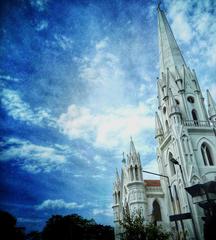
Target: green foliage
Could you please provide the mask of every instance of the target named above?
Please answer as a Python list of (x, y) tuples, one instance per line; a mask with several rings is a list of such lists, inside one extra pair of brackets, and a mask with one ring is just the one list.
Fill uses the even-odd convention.
[(146, 225), (146, 236), (147, 238), (145, 239), (152, 240), (165, 240), (169, 239), (170, 235), (171, 234), (163, 230), (162, 226), (160, 225), (158, 226), (152, 223), (150, 223)]
[(123, 227), (125, 230), (124, 235), (124, 239), (127, 240), (141, 240), (146, 239), (146, 233), (144, 225), (144, 219), (142, 216), (141, 211), (139, 211), (135, 214), (131, 215), (127, 207), (126, 209), (124, 209), (123, 219), (120, 223)]
[(48, 220), (46, 225), (42, 232), (42, 240), (70, 240), (74, 239), (79, 240), (110, 240), (114, 239), (114, 233), (113, 228), (109, 226), (105, 226), (96, 224), (94, 220), (87, 220), (76, 214), (72, 214), (72, 215), (63, 216), (57, 215), (53, 216)]
[(152, 223), (150, 223), (145, 225), (144, 223), (144, 219), (142, 216), (141, 211), (137, 211), (136, 213), (132, 214), (130, 214), (129, 209), (124, 209), (123, 216), (123, 221), (120, 222), (124, 229), (123, 240), (165, 240), (169, 239), (170, 235), (170, 234), (162, 229), (162, 226), (158, 226)]
[(24, 240), (25, 235), (24, 232), (24, 228), (21, 228), (16, 226), (16, 222), (17, 222), (15, 217), (13, 217), (10, 213), (3, 211), (0, 210), (0, 239), (9, 240)]
[(42, 232), (33, 231), (25, 235), (24, 228), (18, 228), (16, 225), (16, 218), (9, 213), (0, 210), (0, 239), (9, 240), (114, 240), (114, 229), (110, 226), (106, 226), (98, 224), (92, 219), (88, 220), (76, 214), (68, 215), (67, 216), (55, 215), (48, 219), (46, 224)]

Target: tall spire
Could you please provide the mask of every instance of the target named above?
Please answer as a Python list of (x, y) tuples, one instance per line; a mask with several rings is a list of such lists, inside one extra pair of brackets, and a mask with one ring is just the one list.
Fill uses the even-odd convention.
[(162, 72), (166, 72), (167, 67), (171, 70), (174, 70), (175, 66), (179, 66), (186, 65), (183, 57), (176, 41), (173, 34), (163, 10), (160, 9), (160, 6), (158, 6), (158, 24), (159, 44), (160, 64), (160, 73)]
[(211, 119), (216, 116), (216, 104), (213, 99), (209, 91), (210, 90), (207, 90), (207, 94), (208, 106), (208, 111), (210, 119)]

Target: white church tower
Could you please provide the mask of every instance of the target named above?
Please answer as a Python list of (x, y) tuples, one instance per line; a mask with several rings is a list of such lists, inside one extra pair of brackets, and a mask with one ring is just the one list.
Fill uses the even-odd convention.
[[(169, 176), (173, 201), (170, 205), (171, 211), (170, 215), (191, 212), (195, 224), (190, 220), (183, 221), (183, 224), (177, 223), (181, 235), (186, 230), (188, 239), (195, 239), (195, 235), (201, 240), (203, 237), (203, 222), (201, 218), (203, 214), (202, 210), (193, 204), (191, 198), (186, 192), (184, 188), (191, 186), (197, 183), (203, 183), (216, 180), (216, 105), (209, 91), (207, 91), (208, 111), (207, 111), (203, 96), (194, 70), (192, 70), (187, 66), (163, 11), (158, 6), (158, 22), (159, 44), (160, 66), (160, 76), (157, 83), (158, 89), (158, 113), (156, 113), (156, 139), (158, 140), (157, 157), (160, 174)], [(162, 185), (167, 186), (167, 180), (161, 179)], [(166, 195), (168, 198), (169, 194), (167, 189)]]

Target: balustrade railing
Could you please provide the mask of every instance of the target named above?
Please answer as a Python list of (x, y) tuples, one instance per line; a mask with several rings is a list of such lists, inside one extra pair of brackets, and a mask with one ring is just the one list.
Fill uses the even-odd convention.
[(195, 127), (210, 127), (210, 123), (207, 121), (193, 120), (183, 120), (183, 124), (184, 126)]

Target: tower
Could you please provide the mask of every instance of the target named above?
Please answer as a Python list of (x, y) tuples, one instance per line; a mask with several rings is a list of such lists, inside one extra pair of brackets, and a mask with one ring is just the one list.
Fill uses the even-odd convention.
[(143, 179), (141, 162), (139, 152), (138, 154), (136, 150), (133, 142), (131, 138), (130, 143), (130, 152), (128, 156), (127, 154), (127, 163), (128, 181), (127, 185), (128, 191), (128, 200), (130, 204), (129, 205), (130, 212), (136, 214), (137, 211), (141, 211), (143, 218), (146, 214), (145, 215), (146, 207), (146, 197)]
[[(169, 177), (171, 186), (171, 191), (173, 198), (172, 210), (171, 214), (177, 214), (191, 212), (194, 222), (190, 221), (186, 221), (178, 226), (181, 235), (186, 231), (190, 239), (194, 239), (195, 234), (203, 240), (202, 223), (202, 211), (192, 203), (191, 199), (187, 194), (184, 188), (198, 183), (202, 183), (215, 180), (216, 172), (216, 105), (209, 91), (207, 92), (208, 104), (208, 114), (204, 103), (204, 99), (194, 69), (193, 71), (187, 66), (179, 47), (175, 39), (164, 12), (158, 6), (158, 24), (159, 46), (160, 68), (160, 76), (157, 81), (158, 91), (158, 113), (156, 113), (156, 139), (158, 140), (157, 157), (160, 173)], [(163, 185), (168, 184), (162, 178)], [(168, 197), (168, 190), (166, 194)]]
[(116, 171), (116, 176), (115, 181), (113, 185), (113, 211), (114, 215), (115, 233), (115, 239), (118, 240), (120, 239), (120, 235), (119, 235), (121, 231), (120, 230), (121, 226), (120, 225), (120, 220), (121, 198), (121, 182), (119, 176), (117, 168)]
[(142, 172), (142, 167), (139, 154), (136, 150), (132, 138), (130, 141), (130, 148), (129, 153), (127, 156), (127, 161), (123, 155), (121, 174), (121, 179), (116, 169), (116, 175), (114, 184), (113, 189), (113, 210), (114, 214), (115, 234), (115, 240), (120, 240), (121, 236), (124, 231), (123, 227), (121, 223), (124, 219), (124, 211), (129, 209), (129, 213), (133, 215), (137, 214), (140, 210), (141, 215), (146, 219), (147, 202), (144, 182)]

